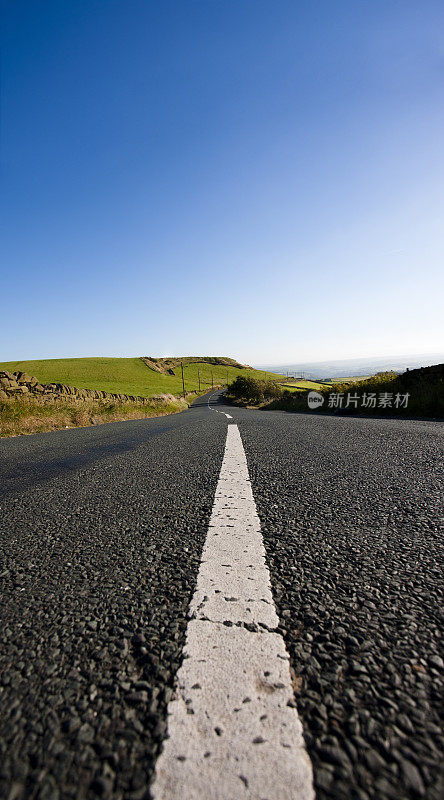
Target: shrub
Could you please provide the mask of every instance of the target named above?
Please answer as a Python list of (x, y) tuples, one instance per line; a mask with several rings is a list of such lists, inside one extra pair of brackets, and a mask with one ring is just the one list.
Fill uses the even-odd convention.
[(228, 387), (228, 395), (238, 400), (243, 400), (254, 403), (260, 403), (266, 400), (277, 399), (281, 397), (283, 392), (282, 388), (275, 382), (271, 381), (262, 381), (250, 377), (238, 376)]

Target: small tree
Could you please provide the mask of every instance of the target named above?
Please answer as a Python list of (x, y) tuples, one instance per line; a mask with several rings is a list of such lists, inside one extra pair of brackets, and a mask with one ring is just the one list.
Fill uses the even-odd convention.
[(267, 382), (254, 379), (250, 377), (238, 376), (228, 388), (229, 393), (236, 398), (258, 403), (266, 399), (275, 399), (281, 397), (282, 393), (282, 388), (276, 383), (272, 381)]

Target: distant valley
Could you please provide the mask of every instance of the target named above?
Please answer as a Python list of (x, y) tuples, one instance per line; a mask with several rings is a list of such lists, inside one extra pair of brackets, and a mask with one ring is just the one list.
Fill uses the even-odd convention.
[(429, 354), (375, 357), (323, 361), (315, 362), (303, 362), (274, 365), (269, 364), (255, 365), (257, 369), (266, 370), (272, 370), (279, 373), (298, 376), (302, 375), (306, 378), (322, 378), (331, 379), (352, 376), (364, 376), (387, 371), (403, 372), (407, 369), (414, 369), (444, 362), (444, 351)]

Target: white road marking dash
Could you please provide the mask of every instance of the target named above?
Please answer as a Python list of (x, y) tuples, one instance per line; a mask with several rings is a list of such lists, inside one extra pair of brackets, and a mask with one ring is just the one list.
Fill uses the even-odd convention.
[(176, 697), (168, 705), (168, 734), (157, 762), (152, 791), (155, 800), (313, 800), (312, 766), (304, 746), (301, 724), (295, 707), (289, 668), (289, 659), (283, 639), (276, 631), (278, 620), (273, 600), (260, 525), (252, 492), (244, 449), (237, 425), (228, 425), (226, 447), (194, 596), (191, 603), (183, 663), (178, 672)]

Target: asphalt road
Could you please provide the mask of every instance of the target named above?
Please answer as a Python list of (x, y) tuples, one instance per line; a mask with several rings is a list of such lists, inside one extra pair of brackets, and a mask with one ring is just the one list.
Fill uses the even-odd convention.
[[(184, 643), (188, 608), (194, 590), (230, 421), (203, 401), (175, 416), (54, 432), (1, 441), (0, 530), (1, 627), (0, 632), (0, 796), (12, 800), (77, 798), (148, 799), (150, 780), (166, 729), (166, 704), (170, 701)], [(219, 405), (218, 410), (231, 414), (241, 433), (265, 544), (275, 605), (291, 662), (296, 699), (319, 798), (442, 799), (439, 766), (442, 756), (442, 589), (442, 423), (371, 419), (248, 411)]]

